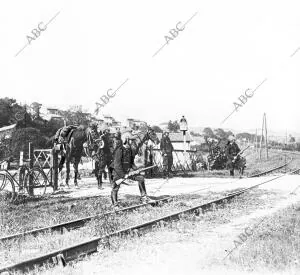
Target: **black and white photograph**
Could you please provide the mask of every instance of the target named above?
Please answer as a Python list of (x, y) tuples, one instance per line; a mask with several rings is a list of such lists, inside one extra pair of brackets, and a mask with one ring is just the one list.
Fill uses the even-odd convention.
[(57, 275), (161, 275), (231, 274), (236, 275), (299, 275), (300, 270), (300, 2), (296, 0), (223, 0), (201, 1), (155, 0), (151, 1), (41, 0), (1, 0), (0, 8), (0, 274)]

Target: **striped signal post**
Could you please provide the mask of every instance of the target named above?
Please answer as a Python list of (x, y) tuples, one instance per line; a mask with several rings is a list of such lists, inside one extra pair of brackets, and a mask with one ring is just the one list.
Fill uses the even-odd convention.
[(186, 144), (186, 133), (188, 129), (188, 124), (186, 119), (183, 115), (181, 119), (180, 120), (180, 124), (179, 122), (180, 128), (180, 132), (181, 130), (183, 134), (184, 150), (184, 160), (186, 164), (186, 149), (187, 151)]

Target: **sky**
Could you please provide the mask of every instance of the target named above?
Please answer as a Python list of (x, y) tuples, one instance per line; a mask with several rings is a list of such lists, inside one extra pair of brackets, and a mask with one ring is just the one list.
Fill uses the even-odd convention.
[[(300, 65), (300, 2), (295, 0), (280, 1), (236, 0), (187, 1), (167, 0), (138, 1), (134, 0), (121, 1), (35, 0), (20, 1), (14, 0), (7, 1), (1, 0), (0, 5), (0, 36), (1, 42), (0, 61), (0, 97), (11, 97), (22, 103), (38, 102), (48, 106), (66, 108), (71, 105), (82, 105), (84, 109), (94, 113), (96, 105), (107, 92), (116, 94), (100, 110), (100, 114), (109, 114), (122, 121), (129, 117), (144, 120), (154, 125), (169, 120), (178, 120), (184, 114), (191, 126), (209, 126), (215, 128), (221, 127), (229, 129), (252, 129), (261, 128), (263, 113), (267, 114), (268, 129), (276, 131), (300, 131), (299, 117)], [(31, 31), (51, 21), (45, 30), (29, 44), (27, 36), (34, 37)], [(248, 94), (253, 94), (244, 104), (238, 99), (248, 89)], [(181, 30), (175, 38), (170, 33), (170, 29), (176, 29), (176, 24)], [(241, 105), (235, 111), (234, 102)], [(231, 112), (232, 116), (222, 123)], [(153, 56), (163, 45), (165, 45), (157, 54)]]

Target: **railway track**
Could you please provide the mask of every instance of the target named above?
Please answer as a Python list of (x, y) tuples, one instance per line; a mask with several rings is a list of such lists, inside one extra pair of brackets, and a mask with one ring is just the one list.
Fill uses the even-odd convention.
[(73, 220), (63, 223), (53, 225), (24, 232), (10, 235), (0, 238), (0, 242), (8, 241), (14, 239), (24, 237), (30, 235), (36, 236), (37, 234), (47, 232), (61, 231), (59, 232), (63, 233), (66, 228), (67, 230), (76, 229), (82, 227), (88, 222), (96, 218), (99, 218), (111, 215), (117, 213), (133, 211), (140, 208), (150, 205), (154, 206), (164, 202), (166, 202), (172, 198), (173, 197), (167, 196), (166, 197), (155, 201), (155, 202), (140, 204), (135, 205), (116, 210), (112, 211), (109, 211), (105, 213), (96, 215), (92, 215), (84, 218)]
[[(97, 252), (98, 242), (106, 240), (111, 237), (132, 234), (136, 231), (149, 229), (161, 222), (167, 222), (179, 220), (182, 215), (194, 213), (196, 214), (203, 213), (215, 207), (215, 205), (227, 203), (227, 202), (236, 197), (247, 192), (252, 189), (290, 174), (298, 173), (300, 169), (296, 169), (287, 174), (280, 175), (263, 182), (227, 195), (221, 198), (174, 213), (155, 219), (144, 222), (106, 235), (90, 239), (90, 240), (78, 244), (53, 251), (44, 255), (20, 262), (6, 267), (0, 268), (0, 273), (3, 272), (20, 271), (25, 272), (32, 269), (36, 266), (40, 266), (44, 264), (56, 264), (60, 263), (64, 265), (68, 262), (74, 260), (92, 253)], [(283, 168), (286, 164), (271, 169), (262, 173), (251, 176), (251, 177), (255, 177)], [(72, 227), (72, 223), (73, 221), (75, 226), (81, 224), (80, 220), (70, 221)], [(167, 201), (173, 198), (171, 196), (157, 201)], [(128, 210), (137, 206), (127, 207)], [(122, 209), (119, 211), (127, 211)], [(140, 205), (141, 207), (145, 205)]]
[[(112, 214), (117, 213), (133, 211), (140, 208), (144, 207), (149, 204), (139, 204), (137, 205), (131, 206), (114, 211), (109, 211), (105, 213), (96, 215), (92, 215), (87, 217), (69, 221), (70, 222), (61, 223), (53, 225), (28, 231), (14, 234), (6, 236), (0, 238), (0, 242), (8, 241), (13, 239), (22, 238), (27, 237), (25, 236), (31, 235), (35, 236), (38, 234), (46, 232), (53, 232), (58, 231), (62, 233), (66, 230), (73, 230), (84, 226), (88, 222), (96, 218), (108, 216)], [(278, 166), (263, 172), (247, 177), (249, 178), (258, 177), (275, 171), (281, 169), (289, 164), (292, 160), (291, 159), (288, 163)], [(166, 196), (168, 197), (157, 200), (153, 203), (149, 203), (154, 206), (174, 199), (174, 197)]]

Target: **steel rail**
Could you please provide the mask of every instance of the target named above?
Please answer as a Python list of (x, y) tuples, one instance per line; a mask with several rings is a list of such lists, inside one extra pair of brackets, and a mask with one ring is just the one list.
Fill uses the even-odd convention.
[(41, 228), (31, 230), (6, 236), (0, 238), (0, 242), (2, 242), (17, 238), (24, 237), (30, 235), (36, 236), (40, 233), (47, 232), (60, 231), (62, 234), (65, 229), (71, 230), (69, 229), (76, 229), (84, 226), (85, 224), (93, 219), (100, 217), (103, 217), (111, 215), (115, 213), (119, 213), (128, 211), (132, 211), (149, 205), (156, 205), (163, 202), (166, 202), (172, 198), (173, 197), (167, 196), (166, 197), (158, 200), (155, 200), (154, 202), (139, 204), (123, 208), (111, 211), (106, 212), (101, 214), (93, 215), (86, 217), (69, 221), (67, 222)]
[(112, 237), (121, 237), (130, 234), (134, 234), (138, 230), (144, 230), (152, 228), (161, 222), (177, 221), (184, 215), (192, 213), (198, 215), (212, 208), (213, 210), (215, 205), (225, 203), (235, 197), (245, 193), (254, 188), (290, 174), (293, 174), (300, 171), (300, 169), (297, 169), (289, 173), (284, 174), (255, 185), (230, 194), (218, 199), (177, 212), (136, 225), (119, 230), (110, 234), (107, 234), (103, 236), (93, 238), (87, 241), (71, 246), (56, 250), (41, 256), (26, 260), (16, 264), (0, 268), (0, 273), (2, 272), (19, 271), (26, 272), (38, 266), (45, 264), (55, 264), (60, 263), (64, 265), (68, 262), (76, 259), (80, 257), (88, 255), (97, 251), (99, 241), (104, 241)]
[[(79, 228), (84, 226), (88, 222), (95, 218), (100, 217), (108, 216), (114, 213), (118, 213), (122, 212), (131, 211), (138, 209), (150, 204), (148, 204), (140, 204), (120, 209), (119, 210), (111, 211), (101, 214), (93, 215), (83, 218), (72, 220), (71, 221), (40, 228), (27, 231), (6, 236), (0, 238), (0, 242), (2, 242), (17, 238), (22, 238), (26, 236), (31, 235), (35, 236), (39, 234), (39, 233), (48, 232), (60, 231), (62, 234), (66, 229), (71, 230)], [(282, 168), (290, 163), (290, 162), (271, 169), (248, 177), (249, 178), (258, 177)], [(162, 202), (167, 202), (174, 199), (174, 196), (168, 196), (168, 197), (154, 201), (149, 205), (154, 205), (158, 204)]]
[(292, 157), (289, 161), (289, 162), (286, 163), (277, 167), (269, 169), (269, 170), (259, 173), (249, 176), (249, 178), (257, 177), (270, 173), (274, 171), (282, 168), (290, 164), (293, 160), (293, 159)]

